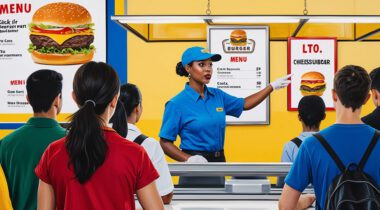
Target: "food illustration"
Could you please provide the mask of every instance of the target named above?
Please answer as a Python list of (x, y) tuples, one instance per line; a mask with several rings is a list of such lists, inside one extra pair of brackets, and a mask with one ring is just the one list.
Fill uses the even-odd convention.
[(28, 49), (34, 62), (42, 64), (56, 65), (79, 64), (92, 60), (94, 54), (95, 48), (92, 44), (94, 40), (92, 17), (86, 8), (78, 4), (65, 2), (57, 2), (45, 5), (38, 9), (34, 14), (32, 19), (32, 23), (29, 24), (30, 32), (30, 36), (31, 43)]
[(243, 46), (247, 45), (247, 35), (245, 31), (243, 30), (238, 29), (231, 32), (230, 37), (230, 41), (231, 45), (236, 46)]
[(313, 95), (322, 96), (326, 88), (325, 79), (324, 75), (318, 72), (312, 71), (310, 72), (304, 73), (301, 77), (301, 83), (300, 90), (302, 95), (304, 96)]

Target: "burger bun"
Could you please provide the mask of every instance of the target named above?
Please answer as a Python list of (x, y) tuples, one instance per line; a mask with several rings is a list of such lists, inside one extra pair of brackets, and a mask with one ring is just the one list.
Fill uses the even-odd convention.
[(311, 81), (316, 80), (325, 80), (325, 79), (324, 75), (318, 72), (312, 71), (310, 72), (305, 73), (301, 76), (301, 80), (307, 80)]
[(82, 64), (92, 60), (94, 54), (94, 50), (91, 50), (90, 52), (86, 54), (82, 53), (76, 54), (50, 54), (40, 53), (36, 51), (34, 51), (31, 53), (33, 61), (36, 63), (52, 65), (63, 65)]

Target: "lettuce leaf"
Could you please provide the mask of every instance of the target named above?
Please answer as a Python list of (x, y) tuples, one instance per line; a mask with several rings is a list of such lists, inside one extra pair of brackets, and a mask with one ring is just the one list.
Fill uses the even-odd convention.
[(29, 46), (28, 50), (29, 52), (36, 51), (41, 53), (50, 54), (82, 54), (80, 53), (86, 54), (90, 53), (93, 50), (95, 50), (95, 46), (91, 45), (87, 48), (81, 48), (77, 49), (69, 48), (59, 49), (55, 47), (44, 47), (37, 49), (38, 48), (31, 43)]
[[(62, 28), (62, 27), (50, 25), (41, 24), (37, 24), (31, 23), (27, 26), (29, 26), (29, 30), (32, 30), (33, 27), (36, 26), (42, 29), (47, 29)], [(78, 28), (88, 28), (93, 29), (93, 28), (95, 24), (93, 23), (89, 23), (91, 24), (86, 24), (80, 25), (73, 27), (69, 27), (73, 29)]]

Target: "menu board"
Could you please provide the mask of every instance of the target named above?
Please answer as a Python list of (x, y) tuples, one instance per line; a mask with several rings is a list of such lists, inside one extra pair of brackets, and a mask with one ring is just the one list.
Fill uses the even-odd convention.
[[(106, 1), (72, 0), (59, 1), (47, 0), (42, 1), (34, 0), (20, 2), (8, 0), (2, 0), (0, 6), (0, 65), (2, 70), (0, 88), (0, 115), (5, 114), (25, 114), (32, 113), (32, 109), (26, 99), (26, 80), (31, 73), (37, 70), (44, 69), (49, 69), (57, 71), (63, 75), (63, 90), (62, 94), (63, 102), (62, 113), (73, 113), (78, 109), (71, 97), (73, 76), (81, 64), (91, 60), (106, 62)], [(82, 18), (77, 21), (76, 18)]]
[[(242, 26), (208, 26), (208, 47), (211, 53), (221, 54), (222, 58), (219, 62), (213, 62), (213, 76), (210, 82), (209, 86), (218, 88), (233, 96), (244, 98), (265, 88), (269, 83), (269, 31), (268, 27)], [(236, 118), (231, 116), (227, 116), (227, 124), (269, 124), (269, 97), (260, 104), (251, 110), (244, 111), (240, 117)]]
[(303, 96), (313, 95), (319, 96), (324, 100), (327, 110), (334, 110), (334, 106), (332, 98), (332, 93), (334, 77), (337, 67), (337, 45), (336, 38), (289, 38), (288, 43), (288, 73), (293, 74), (291, 83), (288, 87), (288, 110), (292, 111), (297, 110), (299, 102)]

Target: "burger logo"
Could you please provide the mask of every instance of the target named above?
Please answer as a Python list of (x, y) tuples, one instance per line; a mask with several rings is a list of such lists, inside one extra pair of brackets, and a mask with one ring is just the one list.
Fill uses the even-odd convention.
[(255, 41), (251, 39), (247, 39), (247, 34), (245, 30), (237, 29), (238, 30), (233, 30), (230, 35), (230, 38), (228, 39), (223, 40), (223, 49), (225, 53), (254, 53)]
[(304, 96), (313, 95), (322, 96), (326, 88), (325, 79), (324, 75), (318, 72), (312, 71), (310, 72), (304, 73), (301, 77), (301, 85), (300, 90), (302, 95)]
[(230, 42), (232, 46), (246, 46), (247, 44), (247, 36), (245, 31), (243, 30), (235, 30), (231, 32), (230, 37)]
[(30, 32), (30, 37), (31, 43), (28, 50), (31, 54), (33, 61), (37, 63), (53, 65), (80, 64), (92, 60), (94, 54), (95, 48), (92, 44), (94, 40), (93, 27), (92, 19), (90, 13), (82, 6), (74, 3), (59, 2), (48, 4), (38, 9), (34, 14), (32, 19), (32, 23), (29, 24)]

